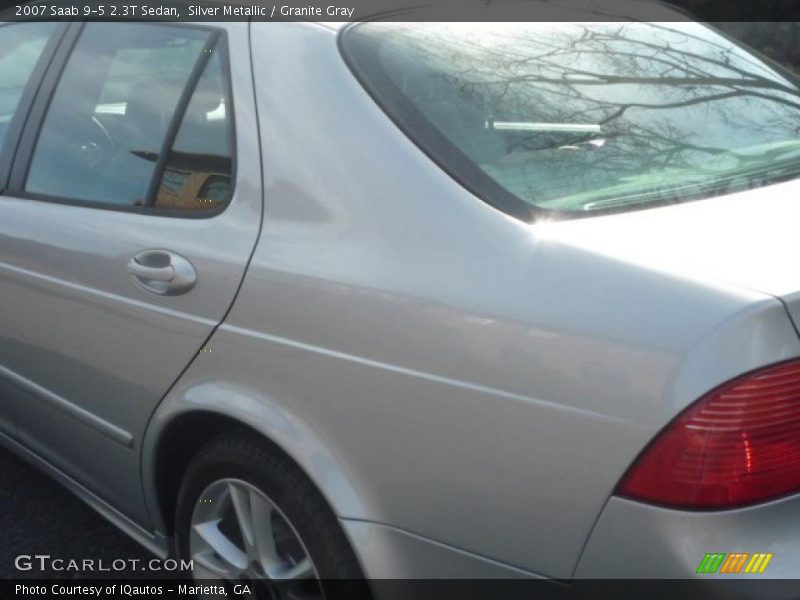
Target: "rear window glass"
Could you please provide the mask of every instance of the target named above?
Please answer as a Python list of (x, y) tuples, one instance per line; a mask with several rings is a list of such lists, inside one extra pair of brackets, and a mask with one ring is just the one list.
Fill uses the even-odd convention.
[(484, 200), (516, 216), (530, 218), (542, 213), (571, 216), (673, 203), (757, 187), (800, 175), (800, 91), (795, 81), (707, 27), (696, 23), (368, 23), (352, 26), (342, 34), (344, 56), (367, 89), (403, 129), (446, 170)]

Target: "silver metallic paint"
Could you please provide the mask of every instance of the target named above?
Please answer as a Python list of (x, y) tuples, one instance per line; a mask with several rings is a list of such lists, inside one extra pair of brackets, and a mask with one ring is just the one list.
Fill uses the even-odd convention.
[[(153, 426), (160, 428), (170, 405), (203, 405), (229, 415), (244, 419), (277, 442), (311, 475), (341, 517), (381, 523), (546, 576), (571, 577), (582, 547), (615, 484), (638, 452), (669, 419), (704, 392), (742, 372), (800, 354), (800, 345), (782, 304), (767, 294), (728, 283), (687, 277), (630, 256), (620, 259), (584, 246), (579, 239), (559, 239), (558, 224), (528, 226), (506, 217), (469, 195), (404, 138), (347, 72), (330, 31), (302, 24), (253, 24), (254, 60), (265, 169), (265, 227), (237, 302), (209, 344), (214, 351), (197, 359), (163, 407), (157, 412)], [(226, 390), (214, 400), (214, 385)]]
[[(659, 510), (612, 498), (613, 487), (640, 450), (670, 418), (711, 388), (740, 373), (800, 355), (800, 341), (780, 297), (796, 315), (799, 295), (793, 240), (772, 239), (772, 227), (796, 217), (791, 183), (737, 195), (730, 207), (742, 220), (752, 213), (757, 227), (721, 233), (728, 206), (720, 199), (577, 222), (524, 224), (497, 212), (462, 189), (403, 136), (356, 82), (337, 52), (335, 30), (307, 23), (252, 23), (253, 83), (245, 25), (229, 24), (240, 160), (236, 197), (228, 212), (207, 221), (164, 219), (0, 198), (0, 278), (3, 366), (131, 432), (133, 452), (37, 406), (39, 398), (17, 394), (23, 443), (162, 539), (171, 518), (158, 507), (155, 471), (158, 446), (173, 420), (197, 410), (225, 415), (253, 427), (284, 449), (314, 481), (340, 518), (369, 576), (545, 576), (566, 578), (605, 569), (597, 553), (623, 543), (633, 555), (639, 542), (612, 534), (626, 514), (656, 514)], [(156, 297), (133, 286), (124, 265), (134, 251), (165, 246), (190, 258), (198, 273), (198, 287), (182, 298)], [(238, 296), (224, 321), (204, 343), (232, 299), (260, 219), (263, 164), (264, 227)], [(785, 513), (779, 502), (736, 512), (743, 523), (778, 522)], [(778, 526), (757, 530), (746, 526), (753, 544), (790, 544)], [(673, 521), (684, 513), (655, 517), (648, 527), (669, 546)], [(65, 432), (45, 444), (26, 433), (35, 427)], [(700, 532), (722, 522), (698, 513), (691, 518)], [(748, 269), (725, 267), (727, 253), (748, 258)], [(760, 261), (772, 261), (775, 280), (759, 279)], [(689, 562), (688, 554), (675, 558), (676, 574)], [(62, 456), (67, 439), (82, 442)], [(703, 272), (686, 270), (705, 260)], [(745, 238), (752, 254), (738, 249)], [(192, 362), (173, 385), (181, 366)]]
[[(576, 572), (577, 578), (684, 578), (693, 576), (706, 552), (770, 552), (774, 555), (764, 576), (773, 579), (797, 579), (800, 559), (800, 523), (796, 517), (800, 508), (800, 497), (792, 496), (757, 506), (726, 511), (706, 512), (689, 512), (650, 506), (615, 497), (610, 500), (591, 537)], [(742, 575), (715, 574), (701, 576), (707, 579), (741, 579)], [(796, 588), (792, 596), (782, 596), (796, 598)]]
[[(514, 568), (486, 557), (467, 552), (390, 526), (371, 522), (342, 519), (343, 527), (359, 551), (366, 570), (372, 578), (393, 580), (402, 579), (537, 579), (542, 578), (532, 572)], [(398, 598), (404, 597), (402, 587), (396, 588), (392, 586), (391, 592), (396, 593)]]
[[(245, 134), (237, 138), (237, 183), (232, 203), (222, 214), (208, 219), (185, 219), (143, 215), (0, 196), (0, 298), (0, 364), (18, 378), (33, 381), (46, 393), (37, 395), (21, 389), (9, 397), (10, 402), (16, 404), (18, 439), (45, 459), (109, 501), (132, 519), (147, 522), (138, 475), (141, 443), (151, 412), (224, 316), (233, 299), (256, 240), (261, 216), (260, 164), (257, 139)], [(129, 259), (142, 251), (166, 246), (190, 260), (199, 278), (192, 293), (176, 297), (160, 296), (146, 291), (134, 282), (126, 269)], [(247, 132), (255, 129), (249, 69), (234, 69), (234, 105), (237, 130)], [(247, 23), (225, 24), (235, 55), (247, 57)], [(123, 444), (105, 435), (92, 435), (92, 420), (101, 420), (132, 437)], [(41, 398), (63, 399), (58, 408)]]

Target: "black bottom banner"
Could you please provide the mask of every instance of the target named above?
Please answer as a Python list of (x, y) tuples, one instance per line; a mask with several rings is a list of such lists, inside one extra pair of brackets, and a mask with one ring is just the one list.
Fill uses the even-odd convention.
[(122, 600), (134, 598), (192, 599), (291, 600), (431, 600), (447, 599), (470, 600), (680, 600), (747, 599), (791, 600), (800, 598), (800, 580), (707, 579), (685, 580), (579, 580), (567, 582), (556, 582), (544, 580), (406, 580), (322, 581), (323, 594), (315, 582), (285, 584), (243, 580), (222, 585), (215, 581), (78, 579), (62, 580), (4, 579), (0, 584), (0, 597), (22, 599), (83, 599)]

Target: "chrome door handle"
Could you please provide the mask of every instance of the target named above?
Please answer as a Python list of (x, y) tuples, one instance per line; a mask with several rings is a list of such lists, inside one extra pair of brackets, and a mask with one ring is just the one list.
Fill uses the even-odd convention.
[(196, 283), (196, 272), (190, 262), (181, 256), (169, 251), (161, 250), (147, 250), (137, 254), (129, 260), (127, 267), (130, 274), (136, 283), (148, 291), (161, 295), (169, 296), (182, 294), (188, 292)]

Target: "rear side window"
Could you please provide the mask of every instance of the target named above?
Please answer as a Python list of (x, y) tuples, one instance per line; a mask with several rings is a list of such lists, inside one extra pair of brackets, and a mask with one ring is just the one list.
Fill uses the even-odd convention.
[(800, 91), (795, 81), (703, 25), (695, 23), (560, 23), (368, 23), (353, 25), (342, 33), (343, 54), (363, 84), (401, 127), (450, 174), (490, 204), (526, 220), (541, 214), (575, 216), (679, 202), (756, 187), (800, 175)]
[[(110, 207), (148, 207), (154, 210), (204, 211), (221, 207), (230, 199), (232, 170), (232, 121), (223, 44), (209, 30), (186, 27), (108, 23), (87, 23), (56, 87), (36, 143), (24, 190), (33, 197), (51, 198)], [(214, 176), (225, 182), (224, 190), (212, 197), (203, 197), (205, 182)]]
[(7, 130), (16, 110), (26, 85), (51, 35), (56, 28), (56, 23), (18, 23), (3, 25), (0, 29), (0, 148), (5, 141)]
[(165, 164), (165, 168), (155, 200), (156, 208), (189, 210), (196, 211), (217, 208), (225, 204), (231, 195), (232, 153), (226, 82), (221, 52), (216, 52), (210, 59), (186, 109), (183, 120)]

